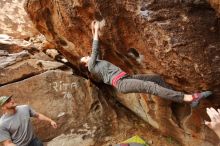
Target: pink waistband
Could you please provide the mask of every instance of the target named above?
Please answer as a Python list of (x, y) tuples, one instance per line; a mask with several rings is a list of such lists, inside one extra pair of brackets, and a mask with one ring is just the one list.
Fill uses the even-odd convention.
[(118, 80), (125, 76), (127, 73), (126, 72), (122, 72), (120, 73), (113, 78), (112, 80), (112, 84), (115, 88), (116, 87)]

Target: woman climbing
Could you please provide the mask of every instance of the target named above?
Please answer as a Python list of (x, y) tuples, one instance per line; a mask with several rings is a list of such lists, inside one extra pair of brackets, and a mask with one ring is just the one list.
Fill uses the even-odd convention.
[(97, 57), (99, 56), (98, 39), (100, 28), (100, 22), (96, 21), (93, 21), (92, 24), (93, 42), (92, 47), (92, 51), (91, 56), (86, 56), (81, 58), (80, 62), (84, 64), (88, 69), (90, 73), (94, 76), (96, 80), (101, 81), (107, 84), (114, 86), (119, 92), (126, 93), (147, 93), (155, 95), (164, 98), (178, 102), (191, 102), (191, 107), (196, 107), (201, 99), (205, 98), (212, 94), (212, 92), (211, 91), (207, 91), (199, 93), (195, 93), (191, 95), (189, 94), (184, 94), (184, 93), (172, 90), (169, 86), (167, 86), (163, 79), (160, 76), (156, 75), (130, 75), (125, 72), (118, 67), (109, 62), (105, 60), (101, 60)]

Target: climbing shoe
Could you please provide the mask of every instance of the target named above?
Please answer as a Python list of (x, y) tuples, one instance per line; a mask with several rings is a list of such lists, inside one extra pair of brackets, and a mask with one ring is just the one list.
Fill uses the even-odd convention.
[(196, 93), (195, 93), (192, 95), (193, 99), (191, 103), (191, 107), (194, 108), (198, 106), (201, 99), (203, 99), (213, 94), (212, 93), (211, 91), (204, 91), (206, 92)]

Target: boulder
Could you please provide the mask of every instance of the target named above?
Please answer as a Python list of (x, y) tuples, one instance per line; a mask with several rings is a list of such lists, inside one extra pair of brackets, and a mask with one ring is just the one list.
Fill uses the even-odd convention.
[(15, 63), (23, 60), (28, 58), (30, 54), (26, 51), (22, 51), (22, 52), (10, 54), (8, 54), (5, 56), (1, 56), (0, 59), (1, 64), (0, 62), (0, 68), (2, 69), (7, 67), (8, 66), (15, 64)]
[(29, 77), (39, 74), (48, 70), (52, 70), (57, 69), (65, 66), (64, 65), (64, 64), (58, 62), (52, 61), (48, 61), (33, 59), (28, 59), (10, 66), (6, 68), (1, 69), (0, 72), (0, 85), (2, 85), (17, 81), (22, 80)]
[[(138, 118), (111, 97), (111, 94), (107, 95), (103, 95), (100, 90), (96, 87), (88, 80), (75, 75), (72, 69), (60, 62), (55, 61), (54, 59), (67, 63), (63, 57), (55, 50), (51, 48), (48, 50), (48, 45), (44, 44), (44, 40), (42, 36), (33, 40), (32, 39), (28, 42), (20, 39), (15, 39), (10, 36), (4, 35), (0, 35), (0, 45), (2, 45), (0, 49), (1, 64), (0, 77), (0, 89), (1, 95), (13, 95), (19, 104), (28, 104), (34, 108), (35, 110), (53, 118), (58, 124), (58, 129), (52, 129), (48, 123), (36, 120), (33, 120), (36, 133), (44, 142), (48, 141), (53, 138), (53, 140), (44, 144), (56, 146), (54, 145), (63, 145), (67, 146), (80, 145), (102, 145), (104, 146), (117, 143), (122, 140), (132, 136), (135, 134), (140, 134), (147, 140), (149, 137), (154, 143), (159, 145), (168, 143), (166, 139), (161, 136), (160, 133), (151, 132), (152, 127), (151, 127)], [(162, 139), (159, 141), (157, 140), (158, 134)], [(168, 145), (174, 145), (177, 143), (175, 142)], [(49, 58), (46, 54), (50, 56)]]
[(219, 16), (220, 14), (220, 0), (209, 0), (209, 1), (211, 5), (216, 11)]
[(31, 36), (35, 35), (39, 33), (33, 25), (24, 9), (23, 5), (25, 0), (15, 0), (17, 1), (9, 0), (2, 0), (0, 3), (1, 10), (0, 11), (1, 14), (0, 19), (1, 20), (0, 23), (1, 28), (0, 29), (0, 34), (7, 34), (16, 38), (27, 38)]
[(138, 94), (118, 94), (117, 98), (120, 102), (142, 118), (145, 121), (165, 135), (168, 135), (173, 137), (184, 145), (189, 146), (201, 145), (206, 146), (211, 146), (216, 143), (217, 143), (218, 139), (213, 132), (205, 128), (200, 127), (204, 127), (203, 122), (203, 117), (205, 117), (205, 111), (202, 112), (198, 109), (190, 109), (189, 105), (185, 104), (184, 105), (178, 104), (174, 106), (180, 106), (176, 109), (179, 111), (172, 111), (172, 107), (174, 103), (169, 102), (171, 101), (162, 100), (158, 97), (150, 95)]
[(0, 91), (2, 95), (13, 95), (16, 101), (20, 104), (30, 104), (36, 111), (44, 114), (48, 116), (57, 121), (59, 129), (55, 130), (47, 123), (43, 122), (35, 121), (35, 125), (36, 131), (41, 139), (46, 140), (53, 138), (65, 132), (69, 132), (73, 129), (77, 129), (79, 127), (84, 123), (89, 123), (89, 126), (95, 125), (101, 127), (105, 125), (104, 123), (108, 121), (108, 117), (105, 116), (106, 114), (110, 116), (114, 113), (108, 107), (107, 102), (101, 103), (103, 97), (99, 94), (97, 89), (89, 81), (79, 77), (73, 75), (64, 71), (55, 71), (48, 71), (38, 75), (36, 75), (27, 79), (0, 87)]
[[(154, 72), (161, 75), (172, 85), (174, 89), (189, 93), (200, 90), (211, 90), (215, 92), (214, 96), (202, 102), (199, 109), (191, 110), (190, 106), (183, 104), (171, 103), (163, 105), (159, 104), (165, 102), (158, 98), (158, 102), (152, 103), (155, 111), (146, 113), (146, 110), (151, 109), (151, 103), (144, 98), (141, 98), (141, 102), (147, 101), (146, 107), (142, 108), (140, 107), (140, 94), (128, 95), (124, 95), (120, 101), (126, 101), (130, 103), (132, 99), (134, 104), (139, 106), (132, 106), (123, 102), (121, 102), (134, 111), (141, 111), (135, 113), (147, 121), (150, 120), (152, 125), (157, 128), (165, 134), (175, 137), (185, 145), (193, 145), (192, 140), (194, 144), (209, 143), (215, 144), (216, 136), (209, 130), (204, 128), (202, 124), (202, 119), (207, 118), (205, 115), (205, 108), (209, 106), (218, 107), (220, 102), (218, 96), (220, 96), (219, 81), (220, 74), (219, 65), (220, 67), (219, 53), (220, 41), (219, 37), (220, 35), (218, 19), (214, 10), (204, 0), (198, 1), (137, 1), (133, 0), (127, 1), (111, 1), (113, 0), (87, 1), (59, 0), (55, 2), (53, 1), (29, 0), (25, 2), (25, 8), (36, 27), (46, 37), (48, 41), (56, 45), (58, 50), (75, 67), (79, 69), (79, 61), (80, 57), (85, 56), (91, 53), (91, 42), (92, 36), (90, 27), (92, 20), (96, 19), (102, 21), (103, 26), (100, 41), (101, 58), (109, 61), (117, 65), (130, 74)], [(163, 123), (158, 121), (163, 118)], [(127, 97), (134, 96), (133, 99)], [(181, 139), (183, 134), (185, 139)], [(170, 130), (171, 126), (174, 129)], [(163, 116), (164, 112), (166, 116)]]
[(30, 42), (20, 39), (15, 39), (10, 36), (6, 35), (0, 35), (0, 85), (4, 85), (18, 81), (39, 74), (48, 70), (52, 70), (56, 69), (61, 68), (68, 70), (67, 66), (66, 66), (62, 63), (55, 61), (44, 53), (39, 50), (41, 48), (36, 48), (34, 44)]
[[(74, 146), (81, 145), (85, 146), (94, 145), (107, 146), (111, 144), (115, 144), (132, 136), (135, 134), (139, 134), (146, 140), (150, 139), (157, 145), (161, 145), (163, 144), (173, 146), (177, 144), (176, 142), (169, 143), (169, 142), (151, 127), (135, 116), (121, 105), (112, 100), (114, 98), (107, 97), (96, 87), (88, 80), (74, 75), (70, 72), (58, 70), (50, 70), (43, 73), (12, 83), (0, 87), (0, 91), (2, 95), (13, 95), (18, 104), (29, 104), (32, 108), (41, 113), (50, 117), (57, 122), (59, 128), (54, 129), (46, 122), (33, 119), (33, 122), (36, 134), (40, 139), (44, 141), (46, 146)], [(158, 137), (162, 138), (158, 141)]]

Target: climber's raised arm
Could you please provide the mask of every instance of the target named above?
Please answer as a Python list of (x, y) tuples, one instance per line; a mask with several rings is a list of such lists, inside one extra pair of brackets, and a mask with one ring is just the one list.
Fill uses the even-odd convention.
[(88, 69), (91, 70), (91, 68), (93, 68), (95, 64), (97, 59), (98, 59), (99, 55), (99, 45), (98, 47), (99, 43), (98, 40), (99, 38), (98, 37), (100, 22), (96, 21), (94, 21), (92, 25), (93, 38), (92, 51), (89, 61), (88, 65)]

